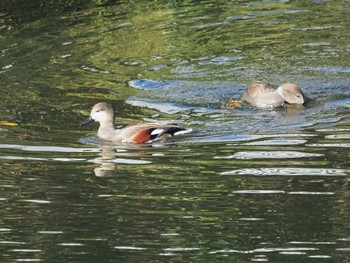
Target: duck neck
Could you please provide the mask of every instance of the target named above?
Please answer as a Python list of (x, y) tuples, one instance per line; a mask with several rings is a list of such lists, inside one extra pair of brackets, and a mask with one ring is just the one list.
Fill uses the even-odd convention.
[(114, 122), (100, 122), (100, 126), (97, 133), (98, 137), (104, 140), (111, 140), (112, 137), (115, 136), (116, 130), (114, 124)]
[(277, 93), (285, 100), (286, 100), (284, 95), (284, 91), (282, 87), (281, 86), (277, 88)]

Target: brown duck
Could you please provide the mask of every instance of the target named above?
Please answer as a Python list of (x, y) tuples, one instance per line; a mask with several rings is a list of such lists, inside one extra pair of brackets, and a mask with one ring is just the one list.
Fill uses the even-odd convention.
[(249, 85), (247, 91), (243, 93), (241, 100), (244, 101), (249, 102), (250, 104), (259, 108), (274, 108), (284, 106), (288, 104), (304, 104), (306, 99), (302, 91), (296, 84), (290, 83), (285, 83), (279, 86), (271, 84), (266, 83), (261, 81), (255, 81)]
[(118, 143), (136, 143), (134, 144), (150, 143), (156, 141), (162, 141), (170, 137), (190, 132), (193, 130), (189, 129), (180, 127), (177, 123), (171, 122), (147, 123), (143, 123), (132, 125), (128, 125), (121, 128), (116, 128), (114, 124), (114, 111), (111, 105), (105, 102), (101, 102), (96, 104), (92, 109), (90, 116), (86, 121), (80, 124), (82, 126), (86, 125), (95, 121), (101, 123), (97, 134), (98, 138), (107, 141)]

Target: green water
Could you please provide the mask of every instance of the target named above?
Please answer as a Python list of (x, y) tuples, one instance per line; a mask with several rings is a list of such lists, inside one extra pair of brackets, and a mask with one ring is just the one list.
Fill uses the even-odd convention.
[[(349, 1), (44, 1), (4, 1), (0, 2), (0, 203), (0, 262), (315, 262), (348, 262), (350, 248), (349, 202), (350, 70)], [(192, 133), (169, 142), (145, 146), (100, 144), (95, 136), (97, 125), (80, 128), (79, 123), (87, 117), (92, 106), (99, 101), (107, 101), (115, 107), (118, 124), (135, 123), (150, 120), (182, 120)], [(307, 106), (270, 111), (244, 107), (233, 110), (221, 109), (224, 102), (232, 98), (239, 99), (248, 83), (257, 79), (275, 83), (296, 82), (311, 100)]]

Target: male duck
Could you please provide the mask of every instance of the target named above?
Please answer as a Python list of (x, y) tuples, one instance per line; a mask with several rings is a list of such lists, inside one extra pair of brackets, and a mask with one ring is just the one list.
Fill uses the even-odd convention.
[(173, 136), (187, 133), (193, 131), (190, 129), (182, 128), (176, 123), (171, 122), (149, 123), (143, 123), (132, 125), (128, 125), (121, 128), (115, 128), (114, 123), (114, 113), (113, 109), (110, 104), (103, 102), (96, 104), (92, 109), (90, 116), (86, 121), (81, 123), (80, 125), (83, 126), (95, 121), (100, 123), (97, 135), (100, 139), (117, 143), (133, 143), (137, 144), (150, 143), (156, 141), (161, 141)]

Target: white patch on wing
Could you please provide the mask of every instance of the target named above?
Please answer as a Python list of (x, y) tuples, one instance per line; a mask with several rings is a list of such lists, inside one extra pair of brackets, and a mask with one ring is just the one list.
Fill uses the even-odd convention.
[(152, 135), (156, 135), (160, 134), (164, 132), (164, 129), (162, 129), (158, 128), (158, 129), (153, 130), (151, 134)]

